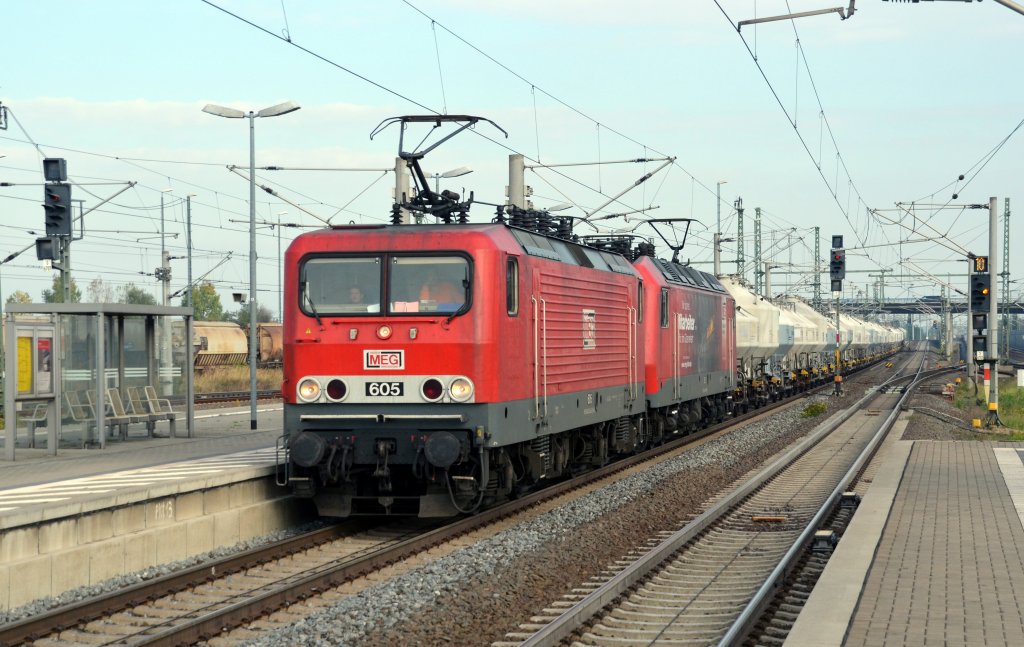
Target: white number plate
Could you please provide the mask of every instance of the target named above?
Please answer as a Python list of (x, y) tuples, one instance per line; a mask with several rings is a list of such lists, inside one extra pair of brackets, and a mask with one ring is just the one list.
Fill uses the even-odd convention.
[(371, 397), (395, 397), (404, 395), (403, 382), (395, 382), (373, 381), (365, 383), (365, 395)]

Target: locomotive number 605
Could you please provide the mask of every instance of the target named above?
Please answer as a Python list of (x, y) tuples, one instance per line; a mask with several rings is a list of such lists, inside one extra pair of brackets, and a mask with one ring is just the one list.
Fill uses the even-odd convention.
[(365, 384), (365, 395), (372, 397), (395, 397), (404, 395), (403, 382), (372, 381)]

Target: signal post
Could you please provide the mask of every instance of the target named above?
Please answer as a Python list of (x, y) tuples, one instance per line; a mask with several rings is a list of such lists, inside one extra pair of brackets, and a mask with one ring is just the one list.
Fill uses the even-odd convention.
[(845, 277), (845, 252), (842, 235), (833, 235), (829, 266), (830, 270), (831, 290), (835, 295), (836, 301), (836, 373), (834, 379), (835, 386), (834, 395), (842, 395), (841, 352), (840, 303), (842, 288), (842, 282)]
[(971, 273), (969, 283), (969, 328), (968, 335), (974, 357), (968, 357), (968, 367), (973, 377), (973, 366), (975, 362), (983, 367), (983, 384), (988, 413), (985, 421), (987, 426), (999, 426), (998, 407), (998, 378), (997, 311), (998, 303), (993, 291), (992, 275), (997, 273), (993, 265), (996, 258), (996, 197), (991, 197), (990, 202), (990, 237), (989, 256), (969, 256)]
[(989, 203), (990, 218), (989, 227), (989, 256), (974, 256), (970, 265), (973, 272), (970, 282), (970, 324), (975, 357), (971, 359), (984, 366), (984, 390), (987, 407), (986, 426), (999, 426), (998, 405), (998, 310), (998, 303), (994, 290), (992, 276), (997, 273), (995, 262), (997, 257), (996, 224), (996, 197), (991, 197)]

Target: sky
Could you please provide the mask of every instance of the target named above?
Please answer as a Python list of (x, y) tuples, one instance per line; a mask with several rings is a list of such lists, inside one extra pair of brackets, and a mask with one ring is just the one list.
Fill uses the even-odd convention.
[[(226, 167), (249, 165), (248, 120), (219, 118), (201, 111), (208, 102), (249, 111), (293, 100), (301, 110), (255, 121), (255, 164), (289, 169), (257, 172), (257, 184), (271, 186), (280, 198), (257, 189), (257, 300), (276, 315), (279, 309), (279, 253), (300, 232), (331, 224), (385, 222), (390, 214), (399, 129), (369, 135), (385, 118), (415, 114), (468, 114), (489, 118), (509, 135), (483, 122), (438, 147), (422, 161), (428, 175), (468, 166), (472, 174), (438, 180), (440, 186), (492, 204), (505, 202), (509, 154), (521, 153), (531, 165), (580, 164), (527, 170), (537, 209), (569, 203), (580, 234), (627, 231), (655, 238), (661, 255), (672, 255), (644, 218), (693, 218), (680, 259), (711, 272), (712, 234), (722, 230), (722, 271), (754, 280), (755, 214), (760, 209), (762, 261), (772, 264), (772, 291), (810, 295), (817, 226), (823, 264), (833, 235), (843, 235), (847, 256), (846, 296), (873, 295), (883, 269), (886, 298), (938, 294), (947, 280), (964, 289), (967, 253), (988, 254), (988, 198), (996, 196), (1001, 242), (1004, 199), (1024, 212), (1024, 81), (1024, 16), (992, 1), (902, 3), (861, 0), (847, 21), (835, 13), (735, 28), (739, 20), (840, 6), (840, 0), (633, 0), (521, 0), (513, 4), (436, 0), (337, 2), (310, 0), (106, 0), (95, 2), (6, 0), (0, 30), (5, 55), (0, 71), (0, 102), (7, 110), (6, 130), (0, 130), (0, 259), (31, 246), (43, 230), (42, 158), (65, 157), (74, 198), (85, 202), (84, 239), (72, 243), (72, 276), (83, 291), (96, 277), (112, 288), (132, 284), (161, 296), (153, 271), (160, 264), (161, 234), (172, 257), (171, 293), (186, 286), (185, 197), (191, 195), (193, 277), (212, 281), (229, 310), (233, 293), (249, 290), (249, 181)], [(0, 294), (24, 290), (37, 302), (53, 275), (30, 249), (0, 267)], [(1010, 237), (1012, 292), (1019, 299), (1024, 232), (1017, 224)], [(615, 161), (669, 158), (674, 162), (616, 199), (663, 162), (610, 164)], [(738, 198), (744, 207), (743, 266), (737, 263)], [(495, 208), (477, 203), (470, 221), (488, 222)], [(423, 128), (406, 134), (412, 144), (428, 133)], [(279, 219), (296, 227), (268, 227)], [(682, 224), (666, 235), (682, 237)]]

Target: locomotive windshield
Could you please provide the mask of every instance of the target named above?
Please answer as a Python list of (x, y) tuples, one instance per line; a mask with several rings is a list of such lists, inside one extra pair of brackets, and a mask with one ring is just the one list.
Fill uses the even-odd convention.
[(323, 257), (311, 258), (303, 264), (301, 274), (301, 306), (304, 312), (311, 315), (349, 315), (379, 312), (381, 300), (381, 257), (377, 256), (359, 257)]
[(300, 276), (300, 307), (308, 316), (351, 316), (381, 312), (381, 303), (387, 303), (387, 314), (397, 314), (431, 312), (454, 314), (463, 310), (468, 300), (470, 280), (470, 267), (467, 259), (461, 256), (411, 256), (387, 254), (368, 256), (318, 256), (307, 259), (302, 265)]
[(466, 304), (470, 281), (469, 264), (465, 258), (458, 256), (392, 256), (389, 263), (388, 281), (389, 313), (430, 312), (456, 313)]

